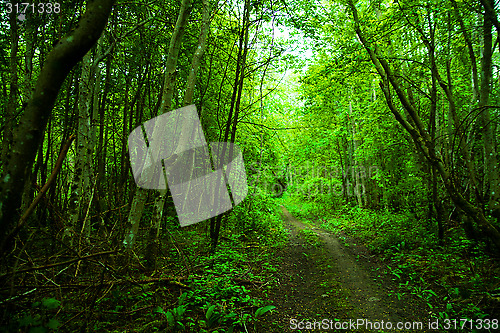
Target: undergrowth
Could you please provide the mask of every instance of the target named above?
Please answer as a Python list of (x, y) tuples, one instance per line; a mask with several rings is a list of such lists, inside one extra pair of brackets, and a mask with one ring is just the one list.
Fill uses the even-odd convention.
[(285, 197), (282, 201), (293, 215), (335, 233), (349, 245), (362, 244), (384, 264), (375, 274), (389, 276), (399, 288), (391, 292), (400, 299), (411, 296), (421, 299), (431, 317), (437, 319), (450, 321), (459, 318), (486, 321), (500, 317), (500, 270), (497, 258), (485, 248), (484, 243), (468, 240), (463, 233), (455, 229), (448, 232), (442, 246), (438, 241), (434, 226), (429, 226), (427, 221), (418, 221), (412, 213), (396, 213), (388, 211), (377, 211), (344, 206), (336, 210), (326, 208), (321, 204), (314, 202), (294, 202), (293, 198)]
[[(249, 197), (224, 218), (218, 246), (214, 254), (209, 251), (208, 221), (186, 228), (180, 228), (174, 219), (167, 217), (160, 237), (155, 271), (145, 270), (143, 252), (146, 228), (140, 230), (136, 249), (127, 256), (122, 252), (112, 256), (97, 257), (81, 263), (49, 267), (43, 270), (14, 275), (2, 290), (4, 295), (10, 290), (14, 290), (13, 297), (4, 297), (0, 301), (3, 318), (0, 324), (0, 332), (46, 332), (50, 331), (71, 332), (81, 331), (104, 332), (255, 332), (255, 325), (261, 318), (274, 309), (271, 300), (267, 299), (268, 292), (274, 285), (274, 276), (278, 269), (270, 259), (273, 255), (272, 247), (282, 245), (286, 239), (276, 201), (263, 197)], [(36, 240), (30, 252), (37, 251)], [(94, 244), (103, 248), (106, 244)], [(54, 261), (64, 261), (60, 257)]]

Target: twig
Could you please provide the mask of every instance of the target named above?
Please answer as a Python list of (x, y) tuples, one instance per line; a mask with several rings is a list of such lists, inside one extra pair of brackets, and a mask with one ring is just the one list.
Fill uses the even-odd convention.
[(127, 315), (140, 311), (154, 307), (156, 305), (150, 305), (137, 309), (129, 311), (122, 312), (108, 311), (100, 311), (103, 313), (112, 314), (123, 315)]
[(117, 43), (125, 38), (137, 29), (145, 24), (150, 21), (153, 17), (150, 17), (140, 22), (129, 30), (114, 40), (106, 51), (98, 58), (93, 62), (93, 70), (95, 70), (100, 62), (101, 62), (109, 55), (116, 45)]
[(58, 263), (51, 264), (34, 267), (29, 268), (0, 275), (0, 279), (1, 279), (14, 274), (29, 272), (39, 270), (46, 269), (63, 265), (71, 264), (75, 262), (79, 261), (98, 256), (113, 254), (119, 252), (119, 250), (113, 250), (111, 251), (106, 251), (89, 255), (81, 257)]
[(74, 319), (76, 318), (85, 312), (87, 310), (81, 310), (72, 317), (70, 318), (62, 324), (59, 328), (60, 329), (65, 326)]
[(38, 194), (28, 208), (21, 217), (18, 222), (14, 229), (9, 233), (5, 240), (1, 245), (0, 249), (0, 253), (4, 253), (5, 247), (9, 244), (26, 222), (28, 218), (34, 210), (51, 185), (55, 179), (61, 168), (67, 153), (72, 142), (76, 137), (75, 135), (71, 135), (68, 139), (60, 153), (58, 159), (52, 172), (49, 178)]
[(1, 302), (0, 301), (0, 305), (1, 305), (8, 302), (15, 300), (21, 297), (29, 294), (37, 290), (37, 288), (33, 288), (35, 289), (32, 289), (19, 295), (14, 296), (7, 299)]
[[(83, 233), (86, 228), (86, 223), (88, 215), (92, 202), (95, 190), (97, 183), (98, 174), (97, 173), (96, 177), (89, 202), (87, 210), (82, 224), (82, 228), (80, 232), (79, 240), (78, 245), (78, 256), (80, 256), (81, 252), (81, 245), (82, 237)], [(77, 268), (75, 272), (75, 277), (77, 276), (80, 266), (81, 261), (78, 261), (77, 266)], [(88, 228), (92, 227), (89, 224)], [(88, 238), (86, 238), (87, 240), (88, 242)]]
[[(191, 288), (179, 281), (187, 279), (187, 277), (165, 277), (163, 278), (155, 278), (139, 280), (121, 280), (105, 282), (101, 283), (89, 284), (72, 284), (60, 285), (60, 288), (65, 289), (82, 289), (94, 287), (122, 285), (130, 283), (131, 284), (139, 285), (153, 283), (158, 283), (160, 282), (165, 284), (174, 285), (187, 289)], [(28, 285), (23, 286), (16, 286), (16, 288), (37, 288), (41, 289), (46, 288), (53, 288), (53, 286), (47, 285), (36, 286)]]

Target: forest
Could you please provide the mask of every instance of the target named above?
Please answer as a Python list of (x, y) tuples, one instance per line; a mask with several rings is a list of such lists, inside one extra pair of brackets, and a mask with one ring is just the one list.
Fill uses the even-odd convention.
[(492, 0), (153, 0), (65, 0), (58, 2), (3, 0), (0, 9), (0, 332), (326, 332), (493, 332), (500, 329), (500, 41), (499, 2)]

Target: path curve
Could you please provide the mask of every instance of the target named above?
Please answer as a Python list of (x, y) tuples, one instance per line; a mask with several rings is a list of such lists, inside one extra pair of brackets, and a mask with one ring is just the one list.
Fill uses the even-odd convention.
[[(277, 255), (280, 271), (277, 288), (273, 290), (269, 296), (277, 307), (276, 311), (264, 319), (258, 332), (316, 332), (337, 331), (330, 329), (299, 329), (299, 322), (304, 328), (307, 322), (319, 324), (324, 319), (332, 325), (330, 321), (346, 322), (364, 319), (374, 324), (391, 323), (394, 329), (367, 329), (363, 326), (352, 329), (340, 330), (344, 332), (428, 332), (428, 321), (424, 306), (408, 294), (400, 300), (391, 292), (393, 288), (397, 288), (392, 282), (370, 272), (368, 263), (357, 261), (354, 255), (342, 244), (336, 236), (315, 226), (308, 226), (294, 217), (286, 208), (281, 206), (283, 219), (289, 233), (289, 242)], [(422, 322), (422, 329), (399, 330), (394, 327), (398, 322), (409, 323)], [(311, 234), (311, 230), (318, 238), (321, 244), (316, 247), (308, 245), (304, 238), (305, 233)]]

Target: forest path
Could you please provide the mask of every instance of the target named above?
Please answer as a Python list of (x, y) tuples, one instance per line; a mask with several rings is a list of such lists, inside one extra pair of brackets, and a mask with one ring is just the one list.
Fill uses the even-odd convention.
[[(427, 331), (428, 321), (424, 306), (406, 295), (399, 301), (395, 295), (391, 295), (391, 291), (398, 288), (393, 282), (381, 276), (381, 265), (365, 259), (357, 261), (353, 252), (364, 251), (354, 244), (347, 248), (339, 242), (337, 237), (315, 226), (309, 226), (296, 219), (286, 208), (282, 207), (283, 218), (286, 226), (289, 230), (289, 240), (287, 245), (277, 253), (276, 260), (280, 268), (278, 288), (273, 290), (268, 296), (277, 308), (272, 314), (265, 316), (261, 332), (311, 332), (332, 331), (355, 332), (394, 332)], [(414, 330), (397, 330), (396, 326), (398, 322), (407, 323), (422, 322), (422, 329)], [(352, 325), (358, 320), (365, 319), (372, 323), (372, 330), (366, 322), (354, 329)], [(308, 321), (310, 327), (316, 322), (316, 329), (307, 329)], [(393, 330), (387, 330), (388, 321), (393, 326)], [(382, 322), (385, 329), (377, 329)], [(373, 273), (372, 269), (377, 270), (378, 275)], [(340, 327), (334, 325), (345, 325)]]

